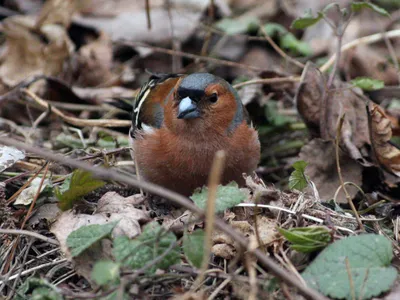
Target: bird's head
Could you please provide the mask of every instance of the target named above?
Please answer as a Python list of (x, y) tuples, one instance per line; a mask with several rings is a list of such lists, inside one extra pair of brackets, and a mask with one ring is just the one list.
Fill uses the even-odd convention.
[(175, 116), (174, 120), (175, 128), (180, 131), (206, 132), (211, 130), (215, 132), (222, 133), (227, 132), (243, 121), (243, 106), (236, 92), (228, 82), (218, 77), (208, 73), (195, 73), (182, 78), (178, 83), (174, 95), (173, 113)]

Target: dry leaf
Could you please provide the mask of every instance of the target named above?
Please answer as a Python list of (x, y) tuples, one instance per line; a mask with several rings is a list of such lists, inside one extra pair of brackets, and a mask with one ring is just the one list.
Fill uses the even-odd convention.
[(83, 226), (95, 224), (106, 224), (114, 221), (118, 221), (112, 233), (113, 236), (125, 235), (131, 238), (141, 233), (141, 228), (140, 224), (146, 223), (149, 219), (148, 213), (133, 206), (142, 199), (137, 199), (142, 195), (136, 195), (125, 198), (114, 192), (108, 192), (102, 196), (98, 203), (98, 209), (94, 215), (80, 214), (75, 214), (70, 210), (62, 213), (56, 222), (51, 228), (51, 232), (56, 236), (61, 246), (61, 250), (65, 253), (68, 258), (74, 262), (76, 271), (90, 281), (90, 272), (95, 261), (109, 256), (109, 244), (105, 241), (100, 249), (91, 250), (87, 253), (72, 259), (66, 241), (69, 234), (74, 231)]
[(322, 73), (321, 73), (312, 62), (307, 62), (302, 74), (301, 78), (301, 82), (296, 94), (296, 100), (297, 108), (300, 114), (308, 128), (312, 137), (320, 137), (320, 128), (321, 110), (320, 108), (323, 97), (325, 97), (325, 86)]
[(397, 147), (390, 143), (392, 135), (392, 124), (390, 120), (386, 115), (382, 108), (376, 104), (371, 102), (369, 112), (370, 112), (369, 125), (370, 129), (371, 141), (372, 146), (375, 157), (379, 164), (387, 171), (400, 177), (400, 151)]
[(35, 19), (31, 16), (12, 16), (3, 21), (3, 32), (6, 37), (6, 47), (0, 68), (0, 80), (5, 84), (9, 86), (13, 86), (30, 76), (41, 75), (54, 76), (59, 74), (63, 69), (64, 62), (70, 55), (73, 51), (74, 47), (68, 36), (66, 30), (63, 26), (55, 24), (47, 24), (39, 28), (35, 28)]
[(367, 115), (364, 111), (365, 101), (352, 89), (346, 84), (336, 80), (332, 90), (325, 95), (326, 84), (323, 76), (312, 63), (308, 63), (302, 74), (302, 82), (298, 90), (296, 98), (298, 110), (309, 129), (312, 137), (320, 137), (326, 140), (332, 140), (336, 138), (337, 125), (340, 117), (345, 114), (345, 118), (341, 133), (341, 137), (340, 146), (346, 150), (352, 158), (366, 165), (368, 164), (363, 158), (368, 155), (367, 146), (370, 143), (368, 131), (368, 119)]
[(85, 45), (79, 49), (76, 61), (76, 72), (78, 77), (76, 81), (76, 85), (85, 87), (106, 86), (110, 86), (116, 83), (118, 76), (112, 73), (112, 63), (113, 57), (111, 40), (109, 38), (106, 34), (102, 33), (96, 40)]
[[(213, 245), (211, 250), (214, 255), (221, 257), (225, 259), (231, 259), (235, 256), (239, 249), (239, 245), (229, 236), (221, 231), (217, 230), (213, 234), (212, 239)], [(247, 237), (249, 237), (254, 234), (253, 228), (248, 221), (231, 221), (230, 224), (233, 228), (237, 230), (243, 234)]]
[(78, 6), (78, 0), (70, 0), (66, 1), (64, 0), (47, 0), (42, 7), (40, 13), (37, 20), (36, 27), (39, 28), (47, 24), (57, 24), (61, 25), (65, 28), (68, 28), (71, 22), (72, 17), (73, 13), (77, 10)]
[[(305, 172), (315, 184), (322, 201), (328, 201), (333, 198), (336, 191), (340, 186), (340, 182), (337, 171), (335, 152), (335, 145), (330, 141), (324, 141), (321, 139), (314, 139), (301, 148), (300, 159), (309, 162)], [(340, 151), (340, 162), (342, 175), (345, 182), (352, 182), (361, 187), (362, 181), (362, 166), (355, 161), (342, 151)], [(347, 201), (343, 191), (340, 191), (336, 200), (340, 203), (347, 203)], [(347, 189), (351, 197), (354, 197), (358, 191), (354, 186), (347, 186)]]
[(259, 237), (262, 244), (263, 245), (268, 245), (278, 238), (279, 235), (277, 229), (277, 224), (276, 220), (262, 216), (257, 218), (257, 225)]

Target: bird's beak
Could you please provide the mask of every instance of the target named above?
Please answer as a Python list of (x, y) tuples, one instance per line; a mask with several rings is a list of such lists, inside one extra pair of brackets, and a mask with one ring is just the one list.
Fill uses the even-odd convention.
[(178, 114), (177, 118), (180, 119), (191, 119), (200, 117), (200, 113), (198, 109), (197, 105), (191, 98), (187, 97), (183, 98), (179, 104), (178, 109)]

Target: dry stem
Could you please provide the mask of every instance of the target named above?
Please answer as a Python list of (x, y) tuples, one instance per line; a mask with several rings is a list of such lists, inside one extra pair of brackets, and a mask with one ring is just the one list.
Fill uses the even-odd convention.
[(339, 120), (339, 123), (337, 127), (336, 139), (335, 144), (336, 154), (336, 158), (337, 170), (341, 186), (345, 194), (347, 200), (353, 212), (361, 230), (363, 231), (365, 230), (361, 220), (349, 194), (345, 186), (341, 171), (339, 156), (339, 153), (340, 149), (339, 145), (341, 130), (343, 125), (344, 119), (345, 114), (343, 114)]
[(202, 265), (200, 274), (192, 286), (193, 291), (197, 290), (200, 286), (205, 276), (205, 272), (207, 271), (209, 262), (209, 257), (211, 253), (212, 241), (212, 236), (214, 227), (215, 219), (215, 214), (216, 198), (218, 185), (220, 182), (222, 174), (226, 156), (225, 152), (222, 150), (216, 152), (214, 158), (209, 177), (208, 186), (208, 196), (206, 210), (206, 215), (205, 219), (206, 223), (204, 245), (204, 249)]
[(28, 89), (22, 89), (23, 93), (24, 93), (31, 98), (42, 107), (46, 109), (46, 110), (51, 109), (51, 112), (62, 118), (65, 122), (69, 123), (75, 126), (79, 126), (81, 127), (88, 126), (95, 127), (93, 126), (106, 127), (127, 127), (131, 126), (131, 121), (127, 120), (107, 119), (101, 119), (97, 120), (91, 119), (87, 120), (74, 117), (71, 117), (66, 115), (58, 109), (54, 107), (51, 107), (49, 103), (48, 103), (43, 99), (38, 96)]

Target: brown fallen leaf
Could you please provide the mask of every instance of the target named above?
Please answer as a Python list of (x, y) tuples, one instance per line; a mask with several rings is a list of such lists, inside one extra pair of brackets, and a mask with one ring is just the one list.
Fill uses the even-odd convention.
[(390, 120), (386, 115), (382, 108), (378, 105), (371, 102), (369, 109), (369, 124), (371, 140), (371, 143), (374, 155), (378, 163), (388, 172), (400, 177), (400, 150), (393, 144), (390, 141), (392, 137), (392, 124)]
[[(221, 257), (225, 259), (231, 259), (237, 254), (239, 250), (239, 246), (236, 241), (234, 241), (231, 237), (219, 230), (215, 230), (212, 237), (213, 246), (212, 246), (211, 250), (214, 255)], [(231, 226), (243, 234), (247, 237), (249, 237), (254, 234), (254, 230), (248, 221), (231, 221), (230, 224)]]
[[(321, 139), (313, 139), (301, 149), (299, 156), (301, 160), (308, 162), (305, 172), (315, 184), (322, 201), (328, 201), (334, 197), (336, 191), (341, 185), (337, 172), (335, 152), (335, 145), (330, 141), (325, 141)], [(351, 182), (359, 186), (362, 184), (362, 166), (342, 151), (340, 151), (340, 162), (342, 175), (345, 182)], [(338, 194), (336, 200), (339, 203), (348, 203), (342, 190)], [(354, 186), (347, 186), (347, 189), (351, 197), (354, 197), (358, 191)]]
[(320, 137), (321, 108), (320, 108), (323, 97), (325, 97), (325, 86), (322, 73), (318, 70), (314, 64), (308, 61), (302, 73), (300, 84), (295, 97), (298, 111), (307, 126), (312, 137)]
[(336, 138), (336, 131), (339, 118), (344, 114), (346, 115), (342, 129), (341, 134), (340, 146), (354, 159), (365, 165), (369, 165), (365, 159), (368, 155), (368, 146), (370, 142), (368, 130), (368, 118), (366, 113), (364, 113), (365, 100), (345, 83), (336, 80), (333, 88), (328, 92), (325, 91), (326, 87), (325, 79), (319, 70), (311, 63), (307, 63), (302, 75), (302, 80), (296, 96), (296, 101), (298, 110), (310, 131), (312, 137), (319, 137), (325, 140), (332, 140)]
[(112, 45), (111, 41), (105, 33), (101, 33), (97, 39), (85, 45), (78, 50), (76, 61), (76, 70), (77, 78), (75, 83), (77, 86), (88, 87), (98, 87), (100, 86), (105, 87), (114, 85), (117, 82), (118, 78), (117, 74), (113, 74), (112, 69), (112, 59), (113, 61)]
[(63, 70), (63, 64), (73, 51), (74, 47), (64, 27), (58, 24), (46, 24), (37, 29), (34, 16), (12, 16), (3, 21), (2, 31), (5, 35), (6, 39), (5, 50), (2, 57), (2, 62), (0, 66), (0, 81), (7, 86), (14, 86), (28, 77), (38, 75), (56, 76)]
[(77, 257), (72, 258), (66, 242), (69, 234), (83, 226), (94, 224), (106, 224), (114, 221), (118, 221), (112, 233), (113, 236), (125, 235), (131, 238), (141, 233), (141, 224), (149, 221), (149, 217), (148, 213), (140, 209), (135, 208), (134, 205), (141, 201), (142, 196), (140, 194), (125, 198), (114, 192), (108, 192), (102, 196), (98, 203), (98, 209), (94, 215), (82, 214), (76, 214), (70, 210), (62, 213), (50, 229), (60, 243), (61, 249), (68, 259), (74, 263), (76, 272), (90, 281), (90, 275), (94, 262), (99, 259), (110, 257), (110, 245), (105, 241), (100, 248), (92, 249)]

